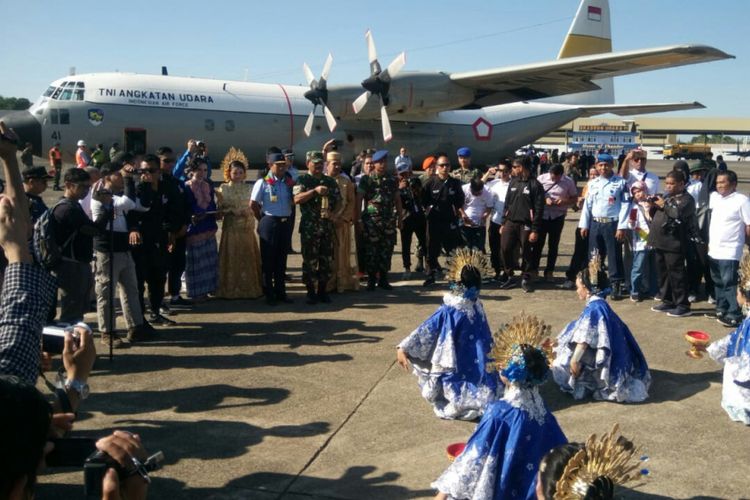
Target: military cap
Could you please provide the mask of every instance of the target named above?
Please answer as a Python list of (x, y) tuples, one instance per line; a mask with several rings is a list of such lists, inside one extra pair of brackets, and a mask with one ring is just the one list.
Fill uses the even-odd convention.
[(457, 150), (457, 156), (460, 157), (471, 157), (471, 152), (470, 148), (466, 147), (462, 147)]
[(707, 171), (708, 169), (707, 164), (706, 166), (702, 160), (699, 161), (691, 162), (689, 165), (689, 171), (691, 174), (697, 172), (703, 171)]
[(268, 155), (268, 163), (286, 163), (284, 156), (282, 153), (272, 153)]
[(612, 164), (614, 163), (614, 159), (612, 155), (605, 153), (600, 153), (597, 157), (597, 163), (605, 163)]
[(375, 162), (385, 161), (388, 155), (388, 151), (386, 150), (377, 150), (372, 156), (372, 161)]
[(33, 179), (51, 179), (52, 177), (48, 173), (45, 167), (41, 166), (34, 166), (26, 168), (22, 172), (22, 176), (24, 180)]
[(324, 161), (323, 153), (322, 152), (318, 150), (313, 150), (315, 151), (308, 151), (306, 154), (306, 161), (310, 162), (311, 161), (314, 163), (319, 163)]

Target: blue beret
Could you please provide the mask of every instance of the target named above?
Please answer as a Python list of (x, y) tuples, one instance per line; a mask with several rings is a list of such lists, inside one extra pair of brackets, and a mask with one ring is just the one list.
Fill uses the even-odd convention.
[(284, 154), (280, 153), (273, 153), (268, 155), (268, 163), (285, 162)]
[(462, 147), (457, 150), (457, 156), (460, 157), (471, 157), (471, 150), (467, 147)]
[(372, 162), (378, 162), (383, 161), (387, 158), (388, 154), (388, 150), (377, 150), (372, 156)]
[(597, 156), (597, 163), (603, 163), (601, 162), (612, 164), (614, 163), (614, 159), (612, 155), (606, 153), (602, 153)]

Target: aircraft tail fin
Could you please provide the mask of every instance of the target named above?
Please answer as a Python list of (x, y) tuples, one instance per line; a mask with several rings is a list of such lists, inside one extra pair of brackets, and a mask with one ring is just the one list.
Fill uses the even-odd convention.
[[(558, 59), (611, 52), (612, 48), (609, 0), (581, 0), (578, 9), (558, 54)], [(549, 99), (548, 102), (571, 104), (607, 104), (614, 103), (614, 86), (612, 77), (607, 79), (594, 80), (593, 83), (599, 86), (600, 90), (572, 94)]]

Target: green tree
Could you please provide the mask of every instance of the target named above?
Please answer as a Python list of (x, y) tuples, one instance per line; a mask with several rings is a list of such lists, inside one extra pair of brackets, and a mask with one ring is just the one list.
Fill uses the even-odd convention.
[(31, 106), (31, 102), (27, 98), (7, 97), (0, 96), (0, 109), (9, 110), (23, 110), (27, 109)]

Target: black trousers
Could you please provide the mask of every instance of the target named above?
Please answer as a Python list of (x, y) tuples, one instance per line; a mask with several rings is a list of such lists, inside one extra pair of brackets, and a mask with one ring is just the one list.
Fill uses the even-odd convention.
[(264, 215), (259, 222), (258, 229), (260, 244), (262, 271), (262, 283), (266, 297), (286, 298), (285, 277), (287, 265), (287, 257), (289, 249), (290, 236), (293, 231), (293, 218), (289, 217), (280, 217)]
[(688, 299), (688, 285), (687, 270), (685, 264), (685, 255), (681, 253), (671, 252), (655, 249), (656, 267), (659, 274), (659, 284), (662, 303), (669, 305), (690, 307)]
[(565, 221), (564, 215), (554, 219), (542, 219), (540, 226), (537, 241), (535, 245), (535, 260), (534, 267), (538, 269), (545, 243), (547, 239), (549, 244), (545, 269), (545, 273), (550, 273), (554, 271), (557, 260), (561, 235)]
[(182, 284), (181, 278), (186, 266), (186, 237), (184, 236), (175, 240), (173, 252), (169, 254), (168, 267), (168, 291), (171, 296), (176, 296), (180, 295)]
[(589, 253), (586, 261), (587, 263), (594, 250), (598, 250), (602, 259), (606, 254), (607, 259), (608, 275), (611, 282), (622, 282), (624, 279), (624, 270), (622, 254), (622, 244), (616, 240), (617, 221), (602, 223), (593, 220), (589, 232)]
[(589, 258), (588, 247), (589, 249), (588, 237), (582, 237), (580, 228), (576, 228), (575, 233), (575, 239), (574, 250), (566, 275), (567, 279), (574, 282), (576, 281), (577, 274), (587, 266)]
[(486, 228), (483, 226), (474, 227), (464, 226), (461, 229), (463, 238), (467, 247), (479, 249), (482, 253), (486, 253), (485, 243), (486, 239)]
[(448, 254), (463, 243), (458, 227), (455, 222), (448, 221), (437, 219), (428, 219), (427, 224), (427, 259), (430, 272), (436, 271), (440, 268), (438, 260), (442, 248)]
[(402, 248), (402, 259), (404, 268), (411, 268), (411, 250), (412, 236), (416, 236), (418, 243), (418, 251), (425, 248), (426, 232), (426, 220), (424, 214), (418, 214), (412, 213), (402, 221), (402, 227), (400, 231)]
[(490, 221), (488, 239), (490, 251), (490, 259), (492, 267), (497, 274), (503, 271), (503, 263), (501, 251), (501, 244), (500, 225)]
[(137, 247), (132, 250), (132, 256), (135, 262), (139, 296), (139, 301), (145, 318), (145, 303), (144, 298), (145, 290), (145, 286), (148, 285), (148, 289), (149, 301), (152, 314), (158, 314), (164, 297), (166, 277), (167, 277), (168, 256), (165, 243), (160, 247)]
[(508, 264), (509, 263), (515, 262), (514, 256), (516, 251), (520, 246), (521, 262), (521, 270), (524, 275), (528, 275), (537, 271), (537, 269), (534, 264), (535, 244), (529, 241), (530, 227), (522, 223), (506, 220), (503, 225), (503, 231), (501, 237), (501, 247), (503, 260), (506, 265), (506, 272), (510, 273), (512, 270)]

